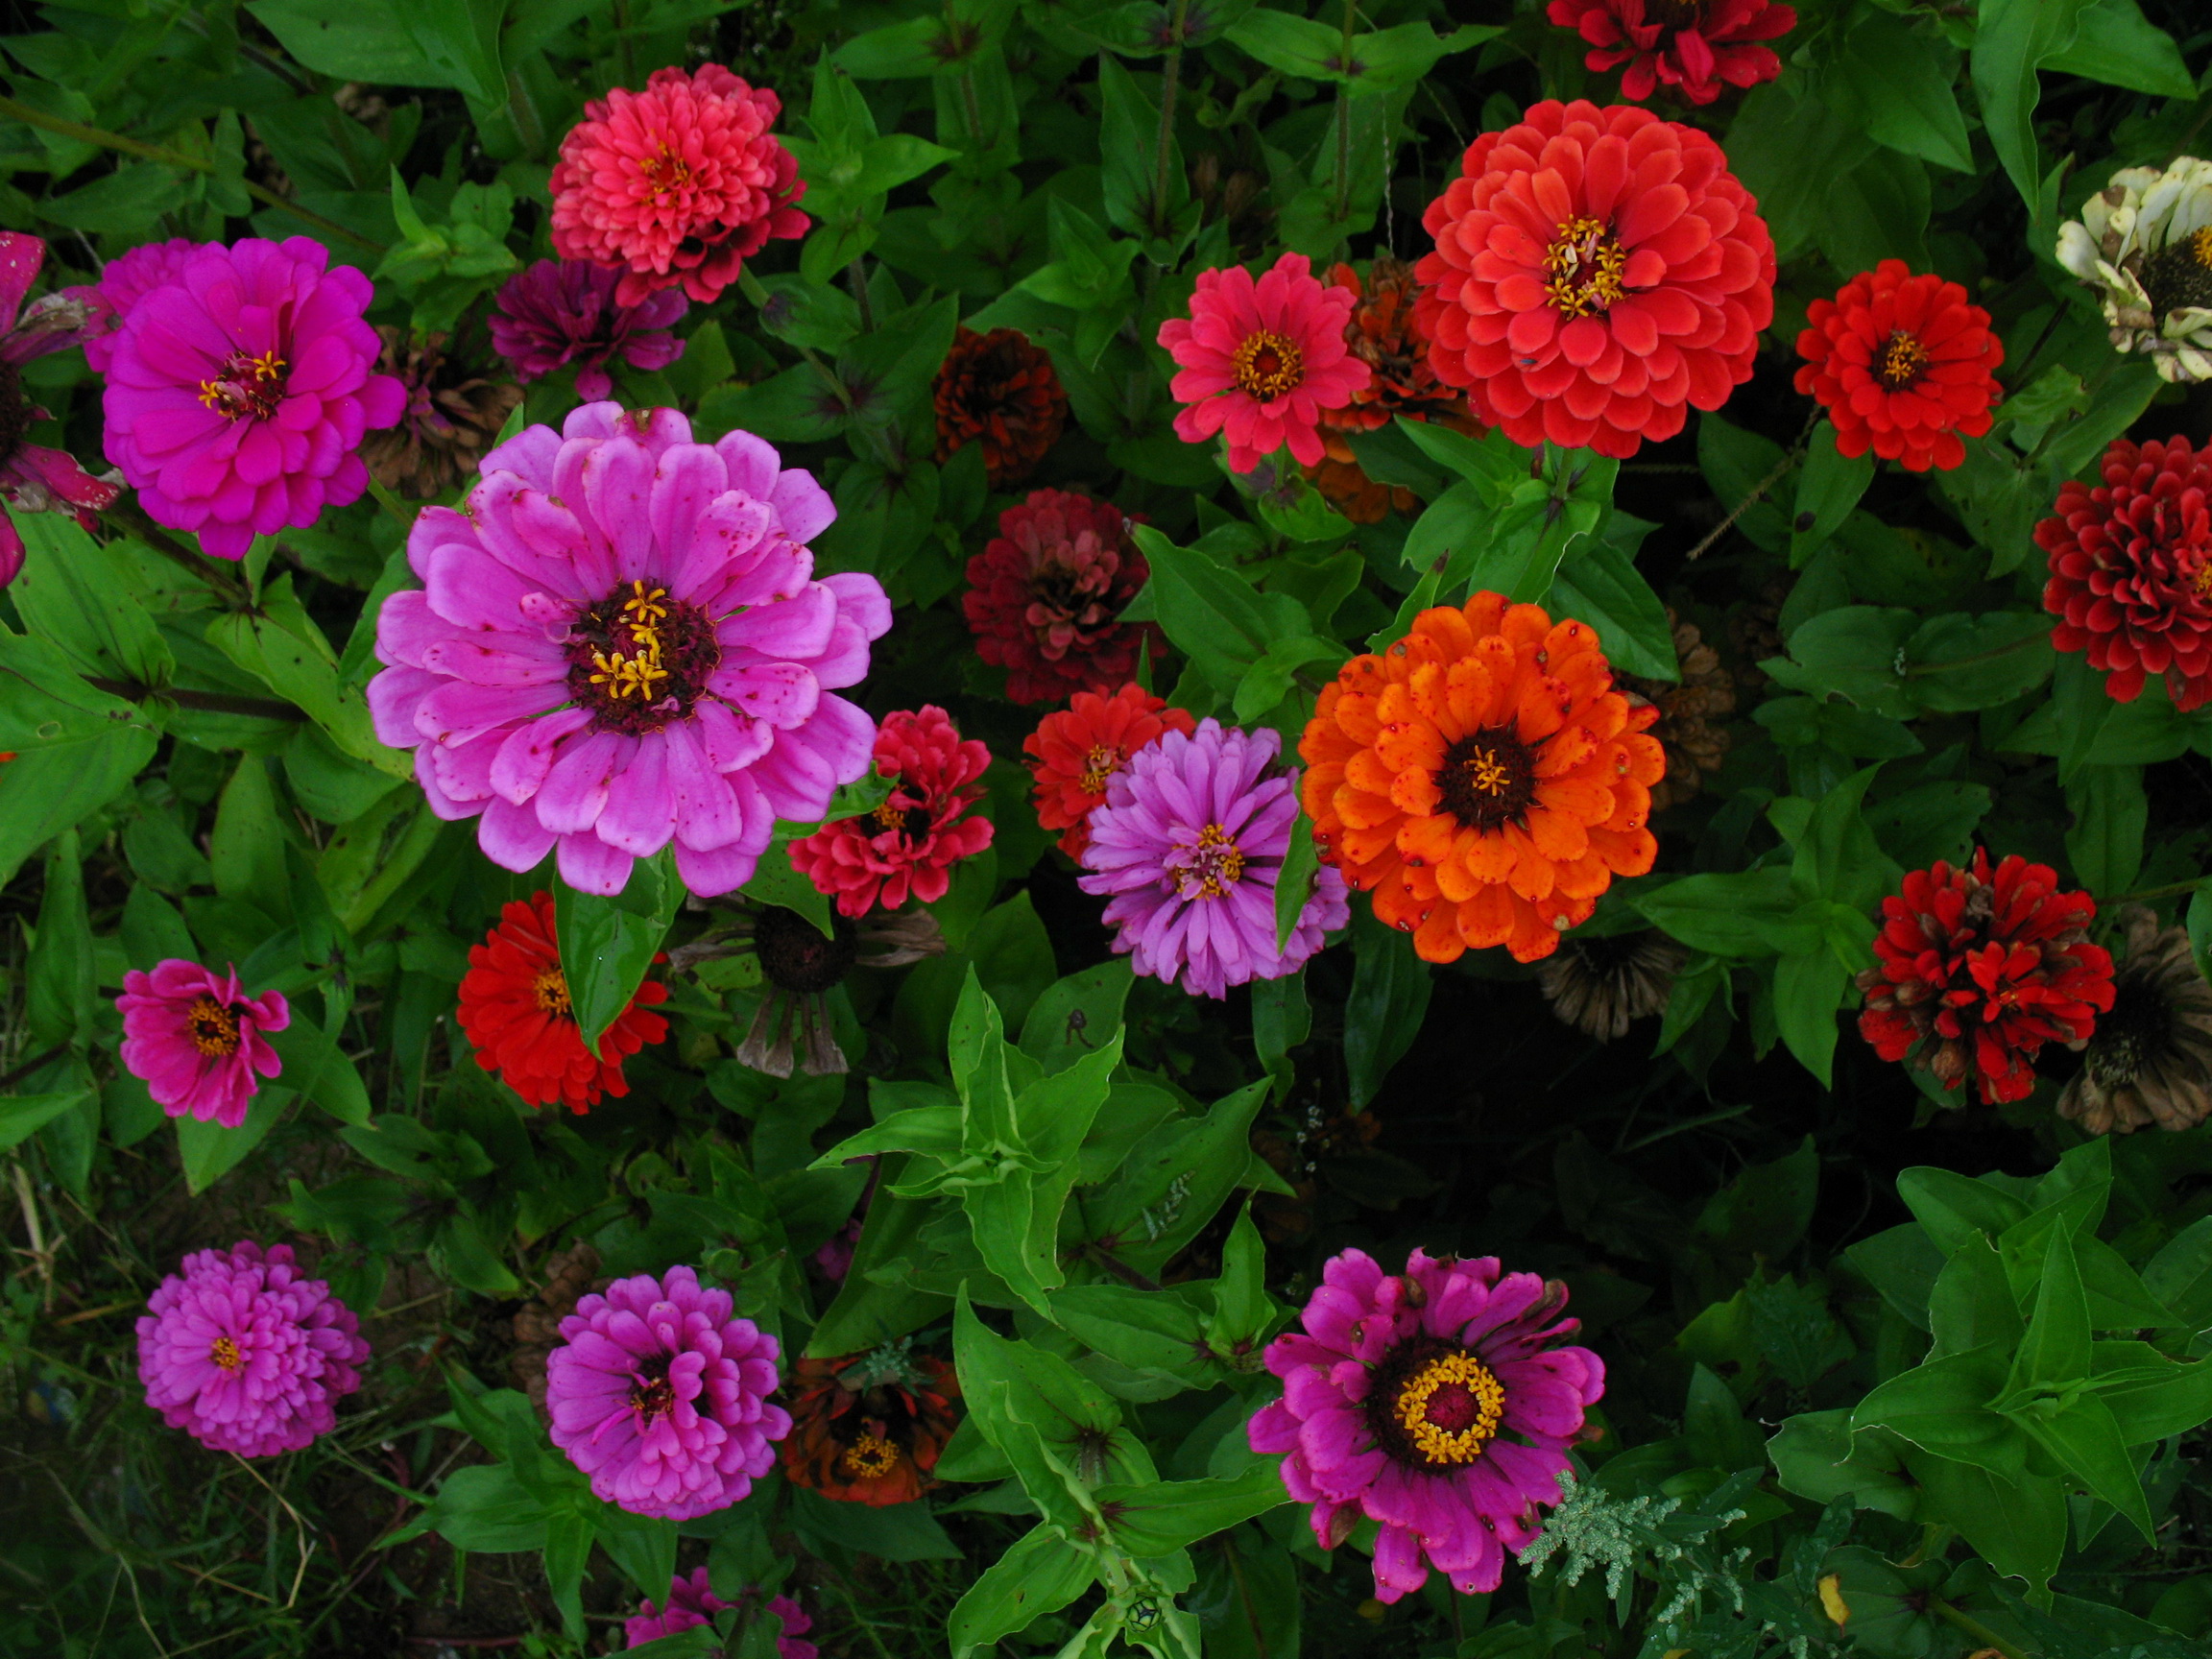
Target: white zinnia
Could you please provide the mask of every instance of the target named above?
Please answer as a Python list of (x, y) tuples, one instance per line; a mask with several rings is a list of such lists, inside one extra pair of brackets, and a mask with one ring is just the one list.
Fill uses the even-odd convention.
[(2114, 174), (2107, 188), (2085, 202), (2081, 221), (2062, 225), (2056, 254), (2062, 267), (2099, 290), (2112, 343), (2118, 350), (2149, 352), (2163, 379), (2185, 382), (2212, 380), (2212, 161), (2183, 156), (2162, 171), (2132, 167)]

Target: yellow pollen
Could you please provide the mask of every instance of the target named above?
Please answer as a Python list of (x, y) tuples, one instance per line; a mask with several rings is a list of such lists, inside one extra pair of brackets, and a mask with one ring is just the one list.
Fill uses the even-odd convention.
[(211, 1345), (209, 1358), (218, 1366), (228, 1372), (235, 1373), (243, 1367), (244, 1361), (237, 1344), (233, 1338), (227, 1334), (217, 1336)]
[(847, 1474), (859, 1479), (878, 1479), (887, 1475), (898, 1466), (901, 1455), (897, 1447), (876, 1435), (865, 1431), (842, 1454), (841, 1462)]
[(1079, 779), (1079, 785), (1086, 794), (1104, 795), (1109, 778), (1119, 769), (1122, 757), (1118, 748), (1100, 745), (1090, 750), (1085, 758), (1085, 768)]
[(632, 596), (623, 602), (621, 616), (631, 637), (632, 653), (593, 651), (592, 660), (596, 671), (589, 678), (590, 684), (608, 685), (610, 697), (618, 700), (633, 693), (648, 704), (657, 695), (657, 684), (671, 677), (663, 665), (662, 645), (658, 625), (666, 618), (665, 589), (655, 588), (648, 592), (643, 580), (635, 580)]
[(1557, 237), (1545, 253), (1545, 268), (1551, 278), (1546, 289), (1548, 300), (1562, 316), (1574, 319), (1603, 311), (1623, 296), (1626, 252), (1603, 223), (1591, 217), (1576, 217), (1559, 227)]
[(1282, 335), (1262, 329), (1248, 336), (1239, 344), (1233, 357), (1233, 373), (1238, 388), (1264, 402), (1288, 394), (1301, 385), (1304, 377), (1302, 353), (1296, 343)]
[[(1467, 1464), (1476, 1460), (1496, 1433), (1505, 1406), (1504, 1390), (1494, 1375), (1474, 1356), (1458, 1352), (1428, 1361), (1402, 1388), (1392, 1413), (1418, 1452), (1432, 1464)], [(1439, 1391), (1455, 1385), (1472, 1398), (1474, 1419), (1458, 1429), (1431, 1419)]]
[(2191, 257), (2198, 266), (2212, 272), (2212, 227), (2205, 227), (2195, 231), (2185, 240)]
[(534, 999), (539, 1010), (561, 1016), (570, 1016), (572, 1012), (564, 972), (557, 967), (539, 973), (533, 984)]
[(644, 172), (651, 188), (650, 194), (656, 201), (672, 191), (689, 185), (693, 180), (693, 174), (687, 163), (673, 154), (666, 141), (657, 144), (655, 156), (645, 163)]
[(1924, 347), (1910, 333), (1899, 331), (1891, 334), (1880, 349), (1874, 365), (1875, 377), (1886, 390), (1900, 391), (1914, 383), (1930, 361), (1930, 355)]
[(186, 1015), (187, 1027), (198, 1051), (206, 1056), (227, 1056), (236, 1053), (241, 1046), (237, 1020), (230, 1010), (210, 997), (203, 996), (191, 1004)]
[(904, 827), (905, 809), (886, 801), (871, 810), (868, 815), (878, 828), (878, 832), (887, 832)]
[(1478, 749), (1463, 764), (1470, 785), (1480, 792), (1495, 796), (1503, 796), (1511, 784), (1511, 775), (1507, 767), (1489, 750)]
[(1197, 881), (1196, 891), (1183, 891), (1182, 897), (1217, 900), (1241, 878), (1246, 857), (1221, 825), (1210, 824), (1204, 828), (1186, 864), (1166, 864), (1166, 871), (1181, 890), (1186, 882)]

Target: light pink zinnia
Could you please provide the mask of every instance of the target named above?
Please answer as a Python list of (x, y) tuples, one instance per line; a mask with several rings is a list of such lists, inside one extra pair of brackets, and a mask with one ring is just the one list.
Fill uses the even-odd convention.
[(465, 512), (426, 507), (409, 537), (409, 562), (426, 588), (394, 593), (378, 614), (377, 658), (389, 665), (367, 691), (380, 739), (416, 752), (416, 773), (436, 813), (453, 820), (480, 815), (479, 846), (495, 864), (524, 873), (558, 847), (560, 878), (575, 890), (612, 896), (624, 888), (633, 861), (674, 844), (677, 872), (695, 894), (729, 893), (749, 879), (778, 820), (819, 821), (837, 787), (867, 773), (876, 728), (863, 711), (831, 691), (858, 684), (892, 613), (879, 583), (864, 573), (814, 578), (808, 541), (835, 517), (830, 500), (806, 471), (781, 469), (776, 449), (741, 430), (697, 445), (683, 415), (593, 403), (569, 413), (563, 431), (532, 426), (485, 457)]
[(234, 971), (223, 976), (188, 960), (166, 959), (151, 973), (128, 971), (117, 1005), (123, 1015), (125, 1036), (118, 1051), (125, 1069), (147, 1083), (151, 1095), (172, 1117), (187, 1116), (233, 1128), (243, 1122), (261, 1077), (276, 1078), (282, 1064), (263, 1034), (282, 1030), (290, 1023), (287, 999), (274, 989), (257, 998), (247, 998)]
[(643, 93), (618, 88), (586, 106), (585, 118), (565, 136), (550, 180), (553, 247), (559, 256), (624, 269), (616, 301), (635, 306), (658, 290), (680, 285), (691, 299), (709, 304), (736, 279), (743, 261), (772, 239), (804, 236), (810, 221), (797, 205), (806, 190), (792, 154), (768, 132), (781, 108), (776, 92), (756, 88), (719, 64), (708, 63), (691, 72), (670, 67), (653, 72)]
[(1322, 412), (1343, 407), (1371, 382), (1371, 368), (1348, 350), (1345, 334), (1355, 298), (1350, 291), (1321, 283), (1304, 254), (1286, 253), (1256, 281), (1241, 266), (1200, 273), (1188, 319), (1173, 318), (1162, 324), (1157, 339), (1181, 367), (1169, 390), (1186, 406), (1173, 421), (1176, 433), (1188, 443), (1203, 443), (1226, 428), (1231, 469), (1246, 473), (1285, 444), (1302, 465), (1318, 466), (1326, 452), (1316, 425)]

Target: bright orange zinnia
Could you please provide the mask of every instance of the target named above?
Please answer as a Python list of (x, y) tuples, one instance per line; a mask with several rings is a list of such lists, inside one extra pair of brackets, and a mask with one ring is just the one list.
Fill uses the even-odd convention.
[(1614, 876), (1646, 874), (1655, 861), (1656, 840), (1647, 828), (1649, 790), (1666, 773), (1662, 746), (1644, 732), (1658, 716), (1618, 691), (1593, 628), (1484, 590), (1461, 608), (1431, 608), (1384, 654), (1354, 658), (1321, 694), (1299, 749), (1308, 763), (1302, 797), (1323, 856), (1357, 889), (1370, 891), (1377, 917), (1412, 934), (1419, 956), (1437, 963), (1455, 960), (1466, 950), (1504, 945), (1524, 963), (1552, 954), (1561, 932), (1588, 919)]

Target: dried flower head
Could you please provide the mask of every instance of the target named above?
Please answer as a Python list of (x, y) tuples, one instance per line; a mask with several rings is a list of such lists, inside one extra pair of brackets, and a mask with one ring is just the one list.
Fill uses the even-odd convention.
[(1673, 683), (1623, 674), (1617, 681), (1631, 696), (1652, 705), (1660, 713), (1649, 733), (1660, 743), (1667, 759), (1667, 775), (1651, 788), (1651, 811), (1655, 814), (1697, 795), (1704, 776), (1719, 769), (1729, 750), (1732, 736), (1722, 721), (1737, 706), (1735, 681), (1714, 648), (1704, 642), (1697, 625), (1679, 618), (1671, 608), (1667, 614), (1679, 665), (1679, 679)]
[(397, 426), (369, 435), (360, 453), (375, 481), (414, 500), (426, 500), (448, 493), (476, 468), (523, 397), (519, 385), (493, 382), (445, 351), (449, 340), (442, 333), (419, 338), (403, 328), (385, 325), (377, 330), (384, 343), (377, 369), (397, 377), (405, 391), (406, 404)]
[(2127, 943), (2124, 958), (2114, 976), (2112, 1006), (2100, 1017), (2082, 1054), (2082, 1069), (2063, 1092), (2056, 1110), (2090, 1133), (2128, 1132), (2153, 1124), (2169, 1132), (2193, 1128), (2212, 1115), (2212, 991), (2198, 964), (2185, 927), (2161, 928), (2153, 912), (2132, 903), (2118, 913)]
[(1682, 948), (1655, 931), (1644, 930), (1621, 934), (1569, 937), (1538, 966), (1539, 984), (1556, 1018), (1604, 1043), (1625, 1036), (1633, 1021), (1665, 1012), (1676, 976), (1687, 958)]

